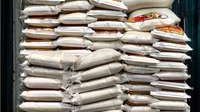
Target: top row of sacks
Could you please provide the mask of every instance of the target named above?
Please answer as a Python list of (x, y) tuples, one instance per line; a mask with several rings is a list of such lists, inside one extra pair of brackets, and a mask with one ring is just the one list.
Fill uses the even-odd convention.
[[(162, 7), (169, 8), (172, 4), (174, 0), (26, 0), (28, 3), (36, 5), (56, 5), (63, 11), (84, 11), (92, 9), (94, 6), (100, 8), (115, 10), (122, 11), (126, 11), (130, 12), (138, 9), (145, 8), (150, 8), (155, 7), (153, 8)], [(53, 7), (49, 7), (49, 9), (47, 10), (54, 11), (57, 9)], [(27, 10), (27, 11), (31, 8), (25, 10)], [(59, 8), (58, 11), (59, 13)]]

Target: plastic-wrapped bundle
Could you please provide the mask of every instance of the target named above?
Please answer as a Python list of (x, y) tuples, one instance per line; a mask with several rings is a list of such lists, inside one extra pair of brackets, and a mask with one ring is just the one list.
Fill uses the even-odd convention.
[(28, 25), (36, 27), (55, 27), (59, 25), (61, 23), (57, 20), (59, 19), (53, 18), (47, 18), (43, 17), (45, 18), (41, 18), (37, 17), (39, 18), (28, 18), (24, 20), (24, 23), (28, 24)]

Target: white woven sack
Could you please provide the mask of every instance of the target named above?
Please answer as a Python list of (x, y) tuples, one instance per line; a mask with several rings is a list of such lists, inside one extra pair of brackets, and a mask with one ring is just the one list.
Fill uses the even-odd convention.
[(77, 13), (64, 14), (60, 15), (59, 18), (59, 22), (60, 22), (67, 25), (76, 25), (87, 24), (97, 21), (97, 18), (89, 16), (88, 17), (86, 13), (76, 12)]
[(151, 93), (151, 97), (152, 96), (159, 99), (164, 100), (172, 100), (173, 102), (173, 100), (177, 101), (182, 100), (180, 101), (185, 101), (189, 98), (192, 98), (184, 92), (177, 92), (163, 91), (152, 91)]
[(96, 32), (91, 29), (87, 27), (81, 26), (83, 27), (79, 26), (72, 26), (74, 27), (66, 26), (60, 26), (56, 28), (55, 27), (55, 32), (59, 34), (61, 36), (83, 36), (87, 34), (92, 34)]
[(161, 80), (175, 81), (182, 80), (182, 81), (186, 80), (192, 76), (189, 75), (185, 72), (158, 72), (160, 73), (156, 73), (152, 75), (155, 76), (159, 78)]
[(73, 81), (85, 81), (93, 79), (95, 79), (108, 76), (119, 73), (123, 68), (122, 64), (120, 63), (114, 62), (116, 63), (112, 63), (96, 67), (82, 72), (80, 72), (75, 75), (71, 76), (70, 80), (71, 79)]
[(109, 110), (107, 111), (101, 111), (104, 112), (124, 112), (121, 110)]
[(92, 45), (92, 42), (89, 40), (79, 37), (60, 37), (53, 43), (57, 46), (65, 47), (74, 48), (85, 48)]
[(111, 41), (115, 41), (120, 39), (123, 35), (121, 32), (111, 31), (96, 31), (95, 33), (88, 35), (84, 35), (84, 37), (85, 37), (92, 41), (105, 41), (103, 42)]
[(159, 69), (163, 71), (176, 71), (181, 72), (179, 71), (183, 72), (181, 71), (187, 71), (187, 67), (184, 63), (178, 62), (173, 62), (163, 61), (159, 61), (161, 62), (155, 65), (150, 65), (150, 67), (154, 67)]
[(23, 91), (20, 96), (27, 101), (54, 101), (54, 102), (58, 101), (62, 101), (63, 97), (63, 93), (61, 91), (53, 90), (31, 90), (27, 91)]
[(128, 9), (124, 4), (123, 2), (114, 0), (89, 0), (91, 3), (97, 7), (108, 9), (115, 10), (127, 10)]
[(124, 67), (124, 71), (131, 73), (142, 74), (149, 74), (158, 73), (160, 70), (161, 69), (149, 67), (136, 66), (132, 65), (125, 65)]
[(58, 79), (47, 78), (33, 77), (28, 77), (24, 79), (23, 82), (26, 87), (33, 89), (60, 89), (62, 85), (61, 81)]
[(158, 88), (148, 85), (134, 85), (128, 84), (124, 84), (123, 83), (122, 88), (127, 91), (141, 92), (147, 92), (160, 90)]
[(152, 47), (147, 45), (137, 45), (129, 44), (125, 44), (119, 49), (122, 51), (126, 53), (134, 54), (139, 55), (144, 55), (142, 56), (149, 55), (150, 54), (159, 52), (159, 51)]
[(29, 6), (25, 8), (22, 12), (24, 15), (29, 16), (40, 16), (53, 15), (57, 15), (60, 11), (60, 10), (57, 6), (53, 6), (39, 5), (32, 5), (34, 6)]
[(55, 27), (59, 25), (60, 24), (58, 20), (53, 18), (28, 18), (24, 20), (24, 24), (25, 23), (31, 26), (38, 27)]
[(74, 104), (80, 105), (89, 104), (100, 101), (113, 98), (117, 97), (118, 95), (123, 93), (124, 92), (120, 89), (122, 88), (116, 87), (109, 87), (111, 88), (107, 88), (94, 91), (87, 92), (79, 94), (77, 94), (73, 95), (73, 97), (70, 102)]
[(127, 14), (122, 12), (123, 11), (119, 11), (107, 10), (91, 10), (87, 12), (87, 15), (98, 18), (98, 19), (105, 20), (125, 20), (125, 19), (127, 16)]
[(130, 12), (136, 10), (145, 8), (160, 7), (170, 7), (172, 4), (174, 0), (122, 0), (127, 7), (128, 7), (128, 11)]
[(185, 53), (191, 51), (192, 51), (192, 49), (189, 45), (185, 44), (170, 43), (168, 42), (157, 42), (153, 44), (153, 48), (154, 47), (159, 50), (163, 51), (167, 51), (171, 52), (169, 51), (176, 52), (181, 52)]
[(190, 41), (190, 40), (182, 29), (183, 28), (181, 28), (177, 26), (165, 26), (167, 27), (163, 27), (155, 29), (152, 31), (151, 30), (151, 34), (153, 34), (155, 38), (166, 41), (177, 42), (177, 43), (181, 42), (185, 42)]
[[(96, 51), (95, 51), (92, 53), (86, 56), (79, 58), (74, 67), (75, 70), (79, 70), (88, 68), (93, 67), (99, 65), (100, 65), (111, 62), (116, 61), (118, 61), (120, 57), (121, 54), (115, 50), (113, 49), (101, 49)], [(103, 54), (105, 55), (102, 55)]]
[(69, 1), (64, 3), (60, 5), (59, 4), (59, 8), (63, 11), (67, 12), (82, 11), (86, 11), (91, 9), (92, 7), (93, 9), (93, 5), (92, 5), (86, 0), (76, 0), (78, 1), (72, 0), (74, 1)]
[(142, 56), (128, 55), (123, 55), (121, 56), (121, 60), (122, 60), (127, 64), (136, 65), (140, 66), (151, 65), (155, 65), (159, 63), (159, 60), (158, 60), (151, 58)]
[(80, 106), (76, 108), (75, 106), (75, 109), (71, 112), (96, 112), (109, 110), (114, 109), (121, 109), (121, 105), (123, 104), (123, 101), (119, 99), (109, 99), (111, 100), (107, 100), (94, 103)]
[(122, 111), (123, 110), (127, 112), (159, 112), (155, 110), (148, 106), (133, 106), (123, 105), (122, 107)]
[(24, 41), (19, 43), (21, 44), (19, 45), (21, 49), (22, 48), (37, 49), (52, 49), (58, 47), (51, 41), (46, 41), (36, 42), (38, 41), (32, 42), (28, 42)]
[(69, 91), (73, 93), (80, 93), (90, 91), (104, 88), (108, 87), (113, 86), (118, 83), (121, 82), (120, 78), (117, 76), (109, 76), (111, 77), (107, 77), (99, 79), (89, 81), (85, 82), (84, 82), (80, 84), (73, 85), (68, 88), (67, 91)]
[(22, 33), (27, 37), (37, 39), (56, 39), (58, 35), (55, 33), (53, 29), (49, 28), (27, 28), (23, 30), (22, 29)]
[(189, 89), (191, 89), (191, 87), (185, 83), (174, 82), (160, 81), (154, 81), (156, 82), (151, 82), (151, 85), (162, 89), (171, 90), (183, 91)]
[(186, 102), (174, 101), (159, 101), (161, 102), (157, 102), (150, 104), (151, 107), (156, 109), (165, 110), (185, 110), (189, 108), (190, 108), (188, 104)]
[(133, 31), (128, 31), (128, 33), (127, 31), (121, 39), (120, 39), (122, 42), (134, 44), (151, 44), (157, 41), (157, 39), (153, 38), (151, 34), (149, 32), (145, 32)]
[(66, 1), (64, 0), (25, 0), (32, 4), (43, 5), (56, 5), (61, 4), (59, 3)]
[(92, 45), (88, 46), (88, 49), (93, 50), (97, 50), (107, 48), (115, 49), (116, 50), (120, 49), (123, 44), (119, 41), (112, 41), (110, 42), (92, 42)]
[(183, 61), (191, 59), (191, 57), (184, 53), (172, 52), (159, 52), (155, 53), (151, 53), (150, 56), (159, 60), (170, 61), (182, 61), (183, 63)]
[(145, 31), (149, 31), (155, 29), (157, 27), (159, 27), (171, 25), (175, 25), (175, 24), (180, 22), (180, 18), (177, 17), (170, 9), (166, 8), (149, 8), (147, 9), (143, 9), (137, 10), (131, 13), (130, 17), (129, 18), (128, 22), (126, 22), (127, 27), (126, 29), (127, 31), (132, 30)]
[(89, 27), (96, 30), (124, 30), (126, 26), (123, 22), (115, 21), (99, 21), (92, 23), (88, 24), (88, 28)]
[(51, 112), (70, 112), (71, 105), (70, 107), (70, 105), (58, 102), (23, 102), (23, 103), (19, 105), (19, 108), (24, 111), (29, 112), (48, 112), (46, 111)]

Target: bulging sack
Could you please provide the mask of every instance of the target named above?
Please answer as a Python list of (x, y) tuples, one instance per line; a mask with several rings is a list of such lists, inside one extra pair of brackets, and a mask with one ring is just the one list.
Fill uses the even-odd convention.
[(117, 63), (112, 63), (96, 67), (82, 72), (77, 73), (77, 74), (72, 76), (70, 79), (70, 80), (75, 81), (79, 80), (80, 81), (85, 81), (93, 79), (101, 78), (102, 77), (109, 76), (113, 74), (119, 73), (123, 68), (123, 65), (120, 63), (115, 62)]
[(48, 112), (46, 111), (51, 112), (70, 112), (71, 106), (67, 104), (56, 102), (23, 102), (23, 103), (19, 105), (19, 108), (24, 111), (29, 112)]
[(160, 90), (158, 88), (148, 85), (135, 85), (127, 84), (123, 84), (122, 87), (123, 90), (131, 92), (131, 91), (136, 92), (147, 92)]
[(160, 101), (158, 102), (157, 102), (150, 104), (151, 107), (156, 109), (165, 110), (178, 110), (176, 111), (181, 110), (188, 110), (186, 109), (190, 108), (188, 104), (186, 102), (174, 101)]
[[(82, 57), (79, 58), (76, 63), (74, 67), (75, 70), (79, 70), (88, 68), (104, 64), (115, 61), (118, 61), (120, 56), (121, 56), (121, 54), (115, 50), (113, 49), (101, 49), (96, 51), (95, 51), (92, 53), (86, 56)], [(103, 54), (105, 55), (102, 55)]]
[(92, 34), (96, 32), (91, 29), (87, 27), (81, 26), (83, 27), (79, 26), (81, 27), (77, 26), (75, 27), (74, 25), (74, 27), (60, 26), (54, 29), (56, 30), (53, 30), (61, 36), (83, 36), (87, 34)]
[(64, 24), (69, 25), (76, 25), (87, 24), (97, 21), (97, 18), (89, 16), (85, 13), (77, 12), (76, 13), (64, 14), (60, 15), (59, 17), (59, 21)]
[(92, 45), (92, 42), (89, 40), (79, 37), (60, 37), (53, 43), (56, 45), (61, 47), (76, 48), (85, 48)]
[(158, 52), (156, 53), (151, 53), (150, 56), (159, 60), (168, 61), (178, 61), (185, 62), (183, 61), (187, 60), (191, 59), (191, 57), (184, 53), (172, 52)]
[(52, 15), (56, 15), (61, 11), (57, 6), (53, 6), (39, 5), (35, 5), (33, 6), (29, 6), (25, 8), (22, 12), (24, 15), (31, 16), (41, 16)]
[(79, 0), (75, 1), (69, 1), (64, 3), (60, 5), (59, 6), (60, 9), (65, 12), (69, 12), (80, 11), (86, 11), (91, 9), (92, 7), (93, 9), (93, 5), (92, 5), (86, 0)]
[(122, 55), (121, 57), (121, 61), (122, 60), (127, 64), (143, 66), (148, 65), (155, 65), (159, 63), (159, 62), (160, 61), (155, 59), (142, 56), (127, 55)]
[(61, 4), (59, 3), (66, 1), (64, 0), (25, 0), (32, 4), (41, 5), (56, 5)]
[(136, 10), (145, 8), (160, 7), (167, 7), (167, 8), (171, 6), (174, 0), (157, 0), (159, 1), (155, 0), (157, 1), (153, 0), (122, 0), (124, 4), (128, 7), (128, 11), (130, 12)]
[(88, 24), (88, 28), (89, 27), (96, 30), (124, 30), (126, 26), (125, 25), (123, 22), (115, 21), (99, 21), (92, 23)]
[(185, 53), (191, 51), (192, 51), (192, 49), (189, 45), (185, 44), (170, 43), (168, 42), (157, 42), (153, 44), (153, 48), (154, 47), (159, 50), (163, 51), (167, 51), (171, 52), (169, 51), (176, 52), (181, 52)]
[(151, 82), (151, 85), (162, 89), (171, 90), (183, 91), (186, 90), (191, 89), (191, 87), (185, 83), (172, 82), (162, 81), (154, 81), (156, 82)]
[(57, 33), (55, 33), (53, 29), (49, 28), (29, 28), (22, 30), (22, 33), (27, 37), (37, 39), (49, 39), (47, 40), (52, 39), (56, 39), (58, 37)]
[(128, 9), (124, 4), (123, 2), (114, 0), (89, 0), (91, 3), (97, 7), (108, 9), (115, 10), (121, 10), (119, 11), (124, 10), (128, 10)]
[(88, 49), (93, 50), (97, 50), (106, 48), (115, 49), (117, 50), (121, 48), (122, 44), (120, 41), (112, 41), (110, 42), (92, 42), (92, 45), (88, 46)]
[(127, 27), (126, 30), (128, 31), (132, 30), (145, 31), (150, 31), (158, 27), (173, 25), (180, 22), (180, 18), (177, 17), (170, 9), (166, 8), (149, 8), (147, 9), (143, 9), (137, 10), (131, 13), (130, 18), (129, 16), (128, 22), (126, 22)]
[(91, 10), (87, 12), (87, 15), (98, 18), (98, 19), (103, 20), (125, 20), (125, 19), (127, 16), (127, 14), (122, 12), (123, 11), (119, 11), (107, 10)]
[(159, 78), (161, 80), (166, 80), (171, 81), (169, 80), (174, 81), (179, 81), (177, 80), (183, 81), (188, 79), (189, 77), (190, 79), (190, 75), (189, 75), (185, 72), (158, 72), (160, 73), (156, 73), (152, 75), (155, 76)]
[(120, 39), (123, 35), (121, 32), (111, 31), (96, 31), (95, 33), (87, 35), (84, 35), (84, 37), (85, 37), (92, 41), (106, 41), (104, 42), (111, 41), (116, 41)]
[(145, 32), (133, 31), (129, 31), (127, 32), (126, 32), (120, 40), (123, 42), (127, 43), (136, 44), (152, 44), (156, 42), (158, 40), (154, 38), (153, 37), (149, 32)]
[(61, 91), (51, 90), (31, 90), (27, 91), (23, 91), (20, 96), (27, 101), (54, 101), (54, 102), (58, 101), (62, 101), (63, 97), (63, 93)]
[(150, 74), (157, 73), (161, 70), (159, 68), (145, 67), (140, 66), (128, 65), (124, 65), (124, 71), (131, 73), (140, 74)]
[(26, 87), (33, 89), (61, 89), (62, 84), (61, 80), (57, 79), (48, 78), (34, 77), (28, 77), (24, 79), (23, 82)]
[(159, 99), (164, 100), (170, 100), (174, 101), (173, 100), (177, 101), (181, 100), (179, 101), (185, 101), (189, 98), (192, 98), (184, 92), (176, 92), (162, 91), (152, 91), (151, 93), (151, 97), (152, 96)]
[(177, 42), (177, 43), (181, 42), (185, 42), (190, 41), (190, 40), (185, 33), (181, 27), (177, 26), (167, 26), (163, 27), (157, 28), (152, 31), (151, 30), (151, 34), (153, 34), (155, 38), (166, 41)]
[(142, 56), (148, 55), (159, 52), (159, 51), (152, 47), (147, 45), (137, 45), (129, 44), (125, 44), (119, 49), (122, 51), (126, 53), (134, 54), (139, 55), (144, 55)]
[(81, 93), (90, 91), (95, 90), (96, 90), (108, 87), (114, 86), (116, 84), (121, 82), (121, 79), (117, 76), (109, 76), (111, 77), (107, 77), (99, 79), (89, 81), (85, 82), (84, 82), (80, 84), (73, 85), (68, 88), (67, 91), (69, 91), (73, 93)]
[(36, 42), (29, 42), (23, 41), (25, 42), (21, 42), (19, 46), (22, 48), (33, 49), (53, 49), (57, 47), (52, 41), (48, 41)]
[(28, 18), (24, 20), (24, 24), (25, 23), (31, 26), (38, 27), (55, 27), (59, 25), (60, 23), (57, 19), (53, 18)]
[(155, 110), (148, 106), (133, 106), (123, 105), (122, 107), (122, 111), (123, 110), (127, 112), (159, 112)]
[(121, 110), (109, 110), (107, 111), (101, 111), (104, 112), (124, 112)]

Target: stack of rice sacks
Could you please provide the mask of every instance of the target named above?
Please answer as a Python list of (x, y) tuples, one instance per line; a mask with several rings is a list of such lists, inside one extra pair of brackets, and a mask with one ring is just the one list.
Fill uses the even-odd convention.
[(25, 101), (19, 106), (23, 111), (32, 112), (112, 112), (155, 112), (159, 111), (164, 112), (173, 112), (177, 111), (184, 112), (190, 110), (186, 102), (189, 97), (185, 92), (189, 87), (184, 81), (188, 79), (187, 68), (183, 63), (186, 60), (191, 58), (184, 53), (191, 50), (189, 46), (185, 44), (189, 39), (181, 29), (176, 25), (181, 21), (169, 8), (174, 0), (161, 0), (157, 1), (151, 0), (75, 0), (68, 1), (62, 0), (26, 0), (30, 5), (23, 10), (24, 15), (28, 17), (24, 21), (28, 26), (22, 31), (27, 38), (19, 45), (25, 50), (21, 50), (21, 54), (25, 56), (25, 61), (22, 65), (24, 71), (23, 75), (25, 78), (23, 81), (26, 88), (21, 95)]

